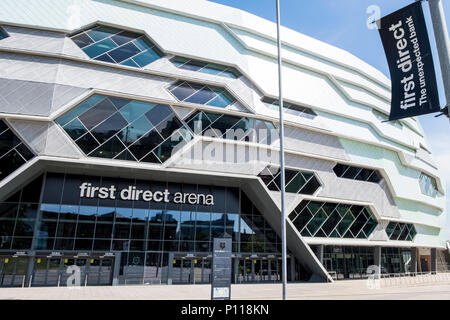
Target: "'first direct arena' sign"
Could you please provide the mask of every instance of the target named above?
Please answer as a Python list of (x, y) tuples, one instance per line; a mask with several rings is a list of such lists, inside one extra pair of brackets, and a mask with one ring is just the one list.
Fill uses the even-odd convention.
[(174, 193), (172, 198), (168, 189), (157, 191), (144, 190), (138, 189), (134, 186), (129, 186), (118, 191), (114, 184), (109, 187), (100, 187), (92, 186), (92, 183), (83, 182), (80, 186), (80, 198), (95, 198), (115, 200), (118, 195), (122, 200), (137, 201), (142, 200), (148, 202), (152, 201), (155, 202), (171, 202), (178, 204), (205, 205), (211, 206), (214, 205), (214, 198), (212, 194), (185, 193), (179, 192)]

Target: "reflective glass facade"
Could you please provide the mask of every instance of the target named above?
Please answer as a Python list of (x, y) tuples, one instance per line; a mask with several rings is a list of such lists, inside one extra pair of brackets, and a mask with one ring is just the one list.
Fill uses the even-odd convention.
[(411, 249), (407, 248), (393, 248), (387, 247), (385, 248), (381, 248), (381, 273), (404, 273), (411, 272), (411, 265), (413, 264), (412, 260)]
[(198, 110), (191, 114), (186, 118), (184, 120), (190, 128), (195, 134), (234, 140), (261, 143), (269, 145), (278, 139), (278, 134), (272, 122), (246, 117), (242, 117), (212, 112)]
[(178, 81), (170, 86), (168, 89), (179, 101), (188, 102), (192, 103), (205, 105), (214, 107), (225, 108), (237, 102), (235, 98), (223, 88), (213, 86), (190, 82), (182, 81)]
[(419, 176), (419, 181), (421, 192), (426, 195), (433, 197), (435, 197), (438, 193), (436, 180), (432, 177), (431, 177), (424, 173), (421, 173), (420, 178)]
[(398, 222), (389, 222), (388, 226), (386, 228), (386, 232), (389, 237), (390, 240), (395, 240), (412, 241), (417, 233), (413, 224), (402, 223)]
[(375, 170), (341, 164), (336, 164), (333, 170), (337, 176), (341, 178), (345, 178), (355, 180), (365, 181), (369, 182), (378, 183), (380, 182), (382, 178), (380, 174)]
[(338, 203), (303, 200), (288, 216), (291, 221), (302, 236), (313, 237), (355, 238), (361, 238), (366, 239), (371, 234), (378, 224), (368, 207)]
[(61, 116), (56, 120), (85, 154), (91, 157), (95, 157), (155, 163), (160, 164), (166, 161), (171, 156), (174, 149), (182, 146), (191, 139), (192, 135), (168, 105), (158, 104), (109, 96), (93, 95), (88, 99)]
[[(286, 192), (311, 195), (315, 193), (320, 186), (319, 180), (315, 177), (314, 173), (303, 171), (289, 169), (285, 169), (285, 176), (286, 186), (285, 190)], [(273, 191), (281, 191), (281, 185), (280, 168), (273, 166), (268, 166), (258, 175), (269, 189)]]
[[(305, 107), (303, 107), (293, 104), (283, 101), (284, 109), (285, 113), (312, 119), (317, 115), (312, 109)], [(266, 105), (272, 109), (279, 111), (279, 101), (275, 99), (267, 97), (263, 97), (262, 100)]]
[(13, 172), (28, 161), (35, 157), (33, 153), (22, 141), (8, 126), (5, 121), (0, 119), (0, 180), (1, 180)]
[[(54, 251), (160, 251), (200, 253), (210, 253), (213, 238), (226, 232), (233, 237), (233, 252), (248, 253), (278, 253), (281, 245), (279, 238), (256, 207), (251, 202), (244, 193), (237, 188), (215, 187), (191, 184), (182, 184), (96, 177), (47, 173), (41, 204), (39, 200), (42, 178), (38, 179), (22, 191), (2, 203), (0, 218), (2, 249), (28, 249)], [(136, 201), (95, 197), (80, 197), (80, 189), (83, 183), (88, 183), (94, 187), (107, 187), (113, 185), (119, 190), (132, 186), (141, 189), (156, 191), (167, 189), (170, 194), (168, 202)], [(214, 198), (214, 204), (209, 206), (202, 202), (177, 204), (173, 202), (176, 192), (192, 195), (211, 194)]]
[(138, 68), (142, 68), (154, 61), (162, 57), (163, 53), (152, 43), (148, 39), (145, 35), (137, 33), (104, 26), (97, 26), (71, 36), (71, 38), (91, 59), (106, 62), (134, 67)]
[(170, 60), (175, 66), (181, 69), (193, 71), (201, 72), (209, 74), (221, 76), (235, 79), (240, 77), (241, 75), (235, 68), (196, 60), (186, 58), (177, 56)]

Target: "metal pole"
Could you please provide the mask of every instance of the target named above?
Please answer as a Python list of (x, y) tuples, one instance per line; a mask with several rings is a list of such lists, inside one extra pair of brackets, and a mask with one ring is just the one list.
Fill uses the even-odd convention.
[(280, 138), (280, 174), (281, 182), (280, 180), (281, 188), (281, 229), (282, 251), (282, 299), (285, 300), (287, 299), (286, 291), (287, 279), (287, 272), (286, 249), (286, 227), (285, 204), (285, 191), (284, 146), (284, 135), (283, 112), (282, 78), (282, 67), (281, 48), (280, 25), (280, 7), (279, 0), (276, 0), (277, 20), (277, 35), (278, 57), (278, 66), (279, 88), (279, 116), (280, 120), (279, 124), (280, 128), (279, 132)]
[(441, 0), (428, 0), (430, 11), (431, 19), (433, 27), (439, 59), (444, 89), (446, 100), (446, 106), (449, 106), (450, 102), (450, 45), (449, 38), (443, 7)]

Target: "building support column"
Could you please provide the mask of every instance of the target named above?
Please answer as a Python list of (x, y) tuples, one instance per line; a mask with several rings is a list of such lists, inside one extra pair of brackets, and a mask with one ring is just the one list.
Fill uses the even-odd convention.
[(318, 245), (317, 250), (317, 256), (321, 264), (323, 265), (324, 249), (324, 245), (320, 244), (322, 245)]
[(32, 281), (32, 277), (34, 270), (35, 252), (32, 252), (28, 258), (28, 261), (26, 275), (24, 283), (25, 288), (26, 287), (30, 286), (30, 281)]
[(173, 267), (174, 258), (174, 254), (173, 252), (169, 252), (168, 263), (168, 270), (167, 281), (167, 285), (172, 285)]
[(376, 246), (374, 249), (374, 265), (376, 265), (377, 266), (380, 273), (381, 275), (381, 248), (380, 246)]
[(410, 268), (410, 272), (415, 273), (419, 272), (418, 271), (417, 264), (417, 248), (413, 247), (412, 249), (411, 247), (411, 257)]
[(113, 272), (113, 278), (112, 285), (115, 286), (119, 285), (119, 276), (120, 270), (121, 256), (121, 252), (116, 252), (118, 253), (115, 253), (114, 267)]
[(437, 249), (435, 248), (431, 248), (431, 272), (432, 274), (436, 274), (437, 272)]
[(295, 258), (291, 253), (290, 260), (290, 280), (291, 282), (295, 281)]

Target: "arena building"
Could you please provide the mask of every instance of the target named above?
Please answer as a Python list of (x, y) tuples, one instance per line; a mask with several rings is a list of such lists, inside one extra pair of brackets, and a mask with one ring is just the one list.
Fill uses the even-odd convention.
[[(281, 281), (280, 200), (276, 25), (252, 14), (202, 0), (1, 0), (0, 5), (0, 286), (66, 286), (71, 265), (80, 267), (82, 285), (210, 283), (212, 239), (227, 232), (233, 239), (233, 283)], [(445, 186), (419, 122), (413, 118), (386, 123), (390, 106), (390, 81), (386, 76), (350, 53), (283, 27), (282, 31), (284, 68), (288, 281), (332, 281), (336, 279), (364, 277), (368, 266), (378, 265), (383, 273), (435, 272), (445, 255)]]

